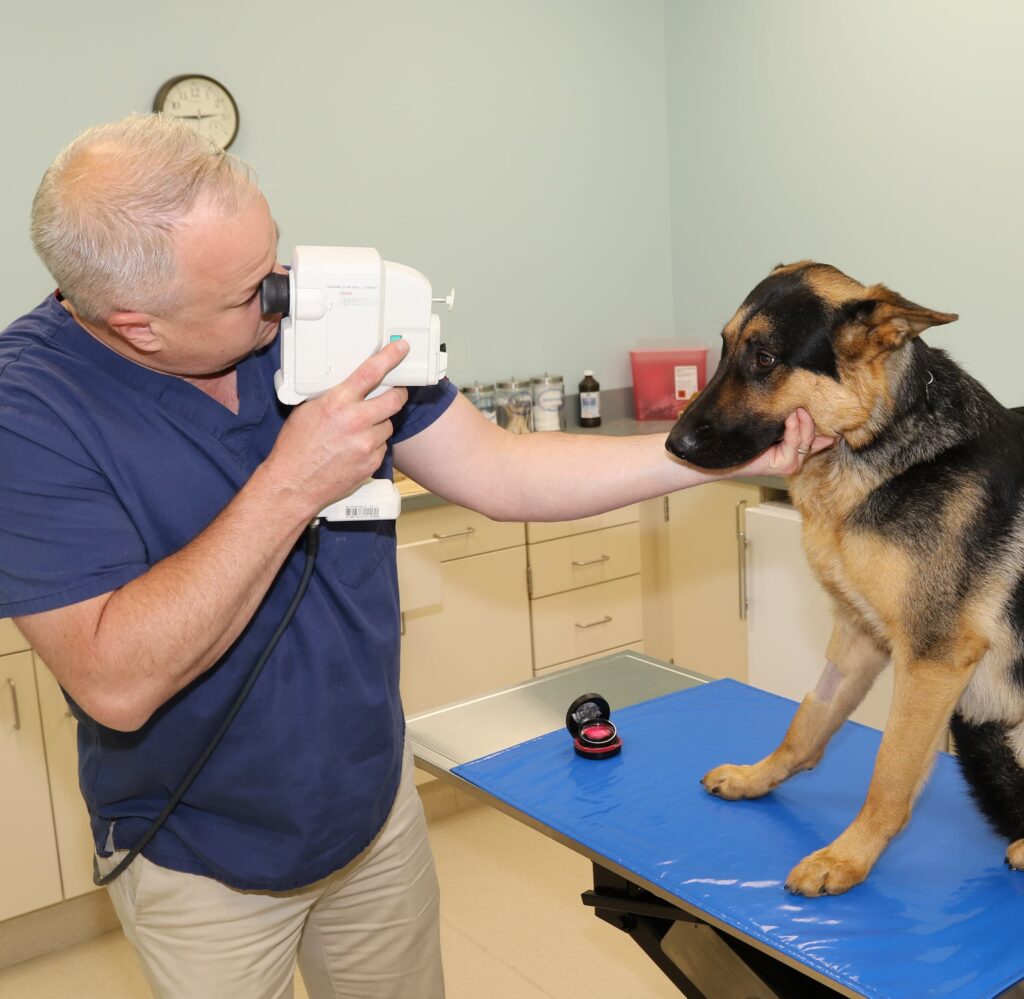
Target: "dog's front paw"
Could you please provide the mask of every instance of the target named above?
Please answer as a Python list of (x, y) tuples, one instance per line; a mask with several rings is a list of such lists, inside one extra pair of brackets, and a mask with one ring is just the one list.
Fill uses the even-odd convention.
[(756, 765), (732, 765), (726, 764), (712, 770), (702, 778), (701, 782), (709, 793), (730, 800), (761, 797), (775, 786), (768, 778), (763, 767)]
[(811, 897), (829, 894), (841, 894), (863, 881), (871, 866), (830, 846), (817, 851), (805, 858), (790, 872), (785, 885), (786, 889), (793, 893)]
[(1018, 839), (1008, 846), (1005, 859), (1008, 866), (1012, 869), (1020, 871), (1024, 869), (1024, 839)]

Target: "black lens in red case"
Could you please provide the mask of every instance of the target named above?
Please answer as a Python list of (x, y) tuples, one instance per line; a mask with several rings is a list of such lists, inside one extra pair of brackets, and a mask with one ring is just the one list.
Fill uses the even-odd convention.
[(580, 757), (590, 759), (602, 759), (616, 755), (621, 751), (622, 743), (615, 725), (610, 719), (610, 706), (605, 698), (595, 693), (589, 693), (577, 698), (569, 707), (566, 717), (566, 726), (574, 741), (574, 750)]

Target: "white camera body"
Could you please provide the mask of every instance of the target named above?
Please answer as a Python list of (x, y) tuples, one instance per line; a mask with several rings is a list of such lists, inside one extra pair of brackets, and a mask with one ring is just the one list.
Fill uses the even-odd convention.
[[(271, 275), (264, 287), (264, 313), (284, 312), (281, 327), (281, 366), (274, 379), (279, 400), (292, 406), (319, 395), (344, 380), (367, 359), (393, 340), (404, 339), (409, 343), (409, 353), (387, 376), (373, 395), (389, 386), (421, 386), (437, 384), (447, 373), (447, 351), (440, 339), (440, 318), (432, 312), (432, 288), (425, 276), (410, 267), (384, 260), (373, 248), (324, 246), (296, 246), (288, 275)], [(332, 520), (367, 520), (394, 519), (400, 514), (401, 498), (391, 480), (369, 479), (353, 493), (331, 505), (320, 516)], [(452, 308), (453, 293), (443, 300)], [(283, 298), (287, 278), (287, 299)]]

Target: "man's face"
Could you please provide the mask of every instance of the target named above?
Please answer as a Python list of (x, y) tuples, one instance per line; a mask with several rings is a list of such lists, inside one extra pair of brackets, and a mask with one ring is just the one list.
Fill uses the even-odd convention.
[(160, 370), (185, 376), (203, 376), (225, 371), (259, 348), (271, 343), (276, 333), (281, 316), (261, 316), (259, 289), (262, 280), (270, 271), (284, 272), (277, 260), (278, 231), (264, 198), (259, 194), (233, 215), (223, 215), (217, 207), (203, 200), (174, 233), (178, 264), (179, 307), (171, 318), (154, 318), (152, 324), (163, 345), (151, 362)]

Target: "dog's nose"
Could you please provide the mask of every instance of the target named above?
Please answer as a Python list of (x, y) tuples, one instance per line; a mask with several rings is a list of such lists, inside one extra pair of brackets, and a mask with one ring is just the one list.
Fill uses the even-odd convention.
[(667, 449), (678, 458), (686, 459), (695, 453), (699, 446), (702, 429), (700, 425), (684, 428), (678, 424), (669, 434), (666, 444)]

